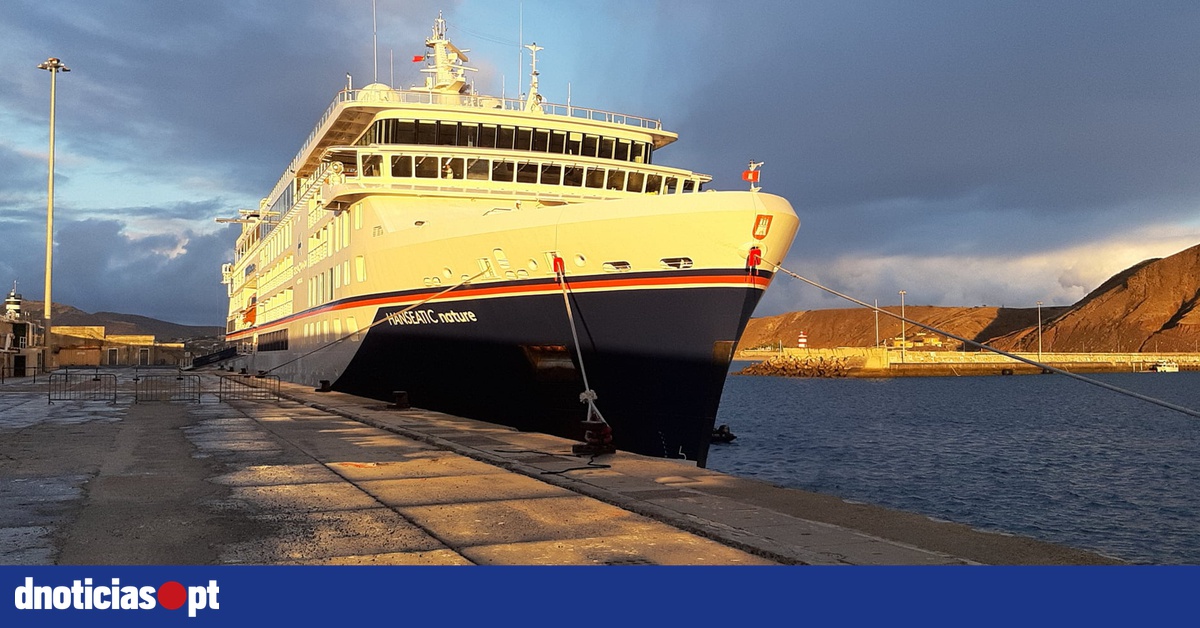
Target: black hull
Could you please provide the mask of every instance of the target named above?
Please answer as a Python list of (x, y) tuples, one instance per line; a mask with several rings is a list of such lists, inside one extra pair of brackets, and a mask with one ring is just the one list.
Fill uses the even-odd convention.
[[(580, 440), (587, 406), (578, 399), (584, 385), (561, 292), (432, 301), (399, 319), (400, 305), (379, 308), (376, 322), (393, 315), (394, 322), (379, 323), (367, 333), (350, 363), (332, 385), (335, 390), (382, 400), (393, 400), (395, 391), (406, 391), (413, 406)], [(716, 414), (733, 349), (766, 286), (748, 282), (743, 286), (688, 286), (572, 292), (570, 298), (588, 381), (598, 396), (597, 406), (613, 430), (613, 444), (619, 449), (652, 456), (687, 459), (705, 465)]]

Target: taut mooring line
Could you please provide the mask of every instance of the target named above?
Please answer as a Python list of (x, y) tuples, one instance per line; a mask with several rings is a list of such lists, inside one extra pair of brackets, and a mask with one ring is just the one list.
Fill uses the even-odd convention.
[(1159, 399), (1148, 396), (1055, 367), (989, 346), (904, 317), (854, 298), (801, 276), (775, 263), (775, 269), (812, 286), (866, 308), (892, 317), (913, 325), (948, 337), (978, 348), (1005, 356), (1009, 358), (1121, 394), (1128, 396), (1194, 417), (1200, 418), (1200, 412)]

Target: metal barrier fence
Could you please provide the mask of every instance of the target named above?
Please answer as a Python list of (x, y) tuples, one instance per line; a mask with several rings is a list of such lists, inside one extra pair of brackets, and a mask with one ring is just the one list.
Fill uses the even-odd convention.
[(218, 399), (223, 402), (234, 400), (263, 401), (278, 401), (280, 397), (280, 380), (278, 376), (270, 375), (221, 375), (218, 393)]
[(117, 396), (116, 376), (108, 373), (94, 373), (72, 372), (51, 372), (49, 380), (48, 402), (52, 403), (56, 401), (108, 401), (116, 404)]
[(200, 376), (179, 374), (163, 375), (154, 374), (150, 375), (140, 374), (134, 378), (135, 388), (134, 403), (161, 402), (174, 402), (197, 403), (201, 401), (201, 387)]

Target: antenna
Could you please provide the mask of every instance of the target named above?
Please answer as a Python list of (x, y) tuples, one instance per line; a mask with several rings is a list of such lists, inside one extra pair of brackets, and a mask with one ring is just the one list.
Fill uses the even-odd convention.
[(531, 76), (530, 91), (527, 99), (526, 110), (531, 111), (541, 111), (540, 105), (542, 98), (538, 91), (538, 78), (539, 74), (536, 67), (536, 53), (545, 48), (538, 46), (534, 43), (523, 47), (531, 51)]
[(377, 34), (376, 9), (376, 0), (372, 0), (372, 16), (373, 38), (373, 57), (374, 69), (373, 82), (378, 82), (378, 57)]

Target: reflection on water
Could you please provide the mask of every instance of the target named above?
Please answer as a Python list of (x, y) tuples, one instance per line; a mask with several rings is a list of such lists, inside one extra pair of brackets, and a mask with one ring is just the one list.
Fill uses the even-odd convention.
[[(727, 380), (717, 424), (728, 423), (738, 438), (730, 445), (712, 445), (708, 466), (714, 470), (924, 514), (985, 529), (1019, 534), (1147, 563), (1200, 563), (1200, 420), (1059, 375), (871, 379), (802, 379), (732, 376)], [(1089, 375), (1096, 379), (1193, 409), (1200, 409), (1200, 371), (1166, 374), (1139, 373)]]

